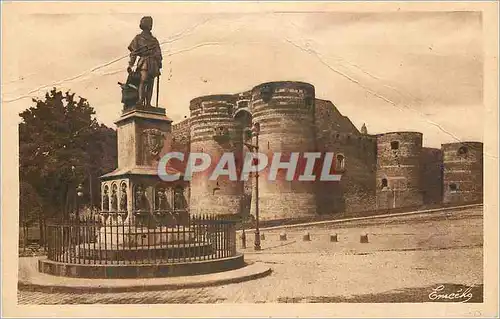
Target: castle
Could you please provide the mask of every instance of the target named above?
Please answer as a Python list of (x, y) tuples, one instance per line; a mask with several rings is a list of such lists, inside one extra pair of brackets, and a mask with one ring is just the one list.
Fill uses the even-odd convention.
[[(245, 129), (255, 122), (260, 123), (259, 152), (265, 153), (314, 152), (333, 152), (335, 156), (335, 168), (343, 175), (340, 182), (309, 182), (281, 179), (269, 181), (264, 171), (259, 181), (259, 214), (261, 220), (296, 218), (327, 214), (410, 207), (437, 204), (482, 202), (483, 189), (483, 145), (479, 142), (466, 142), (443, 144), (441, 149), (422, 147), (422, 132), (390, 132), (374, 135), (368, 134), (365, 124), (360, 130), (329, 101), (316, 98), (314, 85), (302, 82), (284, 81), (260, 84), (248, 91), (236, 94), (201, 96), (190, 101), (190, 117), (173, 125), (165, 114), (164, 109), (154, 108), (147, 110), (125, 110), (118, 122), (119, 169), (102, 177), (103, 211), (117, 209), (121, 190), (134, 189), (123, 209), (136, 209), (136, 203), (147, 203), (147, 209), (154, 211), (165, 209), (189, 209), (191, 214), (205, 213), (220, 214), (254, 214), (254, 181), (232, 181), (226, 178), (210, 181), (204, 173), (195, 174), (190, 181), (180, 180), (174, 183), (164, 183), (157, 177), (156, 167), (159, 156), (169, 151), (206, 153), (218, 159), (225, 151), (240, 154), (247, 152), (243, 139)], [(119, 158), (134, 158), (134, 163), (121, 163)], [(110, 190), (115, 192), (115, 203), (111, 203)], [(143, 190), (137, 193), (134, 187), (139, 187)], [(124, 187), (116, 186), (125, 181)]]

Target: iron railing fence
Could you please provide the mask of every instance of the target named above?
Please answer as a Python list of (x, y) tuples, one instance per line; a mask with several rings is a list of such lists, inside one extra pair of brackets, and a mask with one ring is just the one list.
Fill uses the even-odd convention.
[(144, 264), (167, 263), (180, 263), (224, 258), (236, 256), (236, 226), (239, 219), (227, 216), (201, 215), (191, 216), (186, 212), (166, 212), (159, 211), (152, 214), (143, 214), (135, 211), (133, 220), (126, 219), (126, 212), (102, 212), (98, 214), (72, 219), (52, 221), (46, 223), (46, 244), (47, 258), (52, 261), (75, 264)]

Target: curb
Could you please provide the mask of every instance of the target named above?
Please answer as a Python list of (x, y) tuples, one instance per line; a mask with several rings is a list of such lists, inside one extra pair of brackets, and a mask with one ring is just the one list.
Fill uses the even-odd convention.
[[(395, 217), (407, 216), (423, 214), (428, 214), (448, 211), (451, 210), (461, 210), (471, 208), (481, 207), (484, 205), (482, 204), (474, 204), (458, 206), (438, 208), (425, 210), (414, 211), (408, 212), (387, 214), (383, 214), (361, 217), (356, 217), (341, 219), (321, 221), (287, 225), (276, 226), (260, 228), (260, 230), (273, 230), (280, 229), (297, 228), (309, 226), (322, 225), (334, 224), (339, 223), (346, 223), (356, 221), (372, 220)], [(249, 229), (245, 229), (246, 232), (250, 232), (255, 231), (255, 228), (251, 228)], [(237, 233), (241, 233), (243, 231), (238, 229)]]
[[(252, 267), (252, 265), (260, 266), (263, 269), (247, 275), (238, 276), (231, 278), (214, 279), (205, 281), (195, 281), (183, 283), (170, 283), (146, 285), (116, 286), (105, 286), (99, 285), (92, 287), (81, 286), (45, 285), (33, 283), (26, 281), (18, 281), (18, 290), (23, 291), (32, 291), (52, 293), (60, 292), (61, 293), (100, 293), (123, 292), (137, 292), (150, 291), (173, 290), (219, 286), (223, 285), (243, 282), (262, 278), (272, 274), (272, 269), (266, 266), (257, 264), (247, 264), (243, 269), (246, 267)], [(189, 281), (189, 276), (185, 278)], [(166, 279), (164, 278), (156, 278), (159, 279)]]

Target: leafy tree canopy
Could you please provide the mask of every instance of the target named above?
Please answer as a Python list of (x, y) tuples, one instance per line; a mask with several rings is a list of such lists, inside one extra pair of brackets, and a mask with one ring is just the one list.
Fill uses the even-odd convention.
[(30, 216), (35, 212), (39, 212), (40, 217), (61, 216), (67, 214), (75, 209), (76, 197), (75, 190), (78, 184), (82, 184), (85, 193), (80, 203), (92, 206), (98, 206), (100, 198), (99, 193), (99, 176), (115, 168), (117, 159), (116, 140), (116, 134), (115, 130), (97, 122), (94, 110), (85, 98), (79, 97), (75, 100), (75, 94), (69, 92), (63, 93), (55, 88), (45, 94), (45, 99), (33, 99), (34, 106), (20, 113), (22, 120), (19, 126), (20, 148), (20, 180), (21, 184), (20, 211), (22, 217)]

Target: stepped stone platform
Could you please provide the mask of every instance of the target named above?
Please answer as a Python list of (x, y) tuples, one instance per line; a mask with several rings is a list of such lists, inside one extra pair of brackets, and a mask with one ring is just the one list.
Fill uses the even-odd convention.
[(144, 278), (161, 277), (184, 276), (212, 273), (237, 269), (245, 266), (243, 254), (238, 254), (235, 256), (225, 258), (180, 262), (174, 262), (164, 263), (160, 260), (148, 263), (139, 263), (142, 261), (137, 258), (137, 263), (132, 262), (122, 263), (118, 261), (100, 261), (100, 263), (78, 263), (57, 262), (46, 259), (39, 259), (38, 265), (39, 272), (51, 275), (68, 277), (87, 278), (110, 278), (114, 279), (123, 278)]
[(265, 277), (272, 273), (272, 269), (263, 263), (257, 262), (247, 262), (237, 269), (206, 274), (201, 274), (190, 276), (182, 276), (158, 278), (138, 278), (132, 279), (128, 278), (118, 280), (110, 278), (102, 279), (96, 279), (63, 277), (55, 276), (44, 273), (40, 273), (37, 268), (38, 264), (43, 263), (45, 260), (35, 257), (24, 257), (19, 260), (20, 267), (19, 272), (18, 286), (20, 290), (25, 290), (51, 292), (72, 292), (76, 293), (93, 292), (122, 292), (141, 291), (172, 290), (216, 286), (242, 282)]

